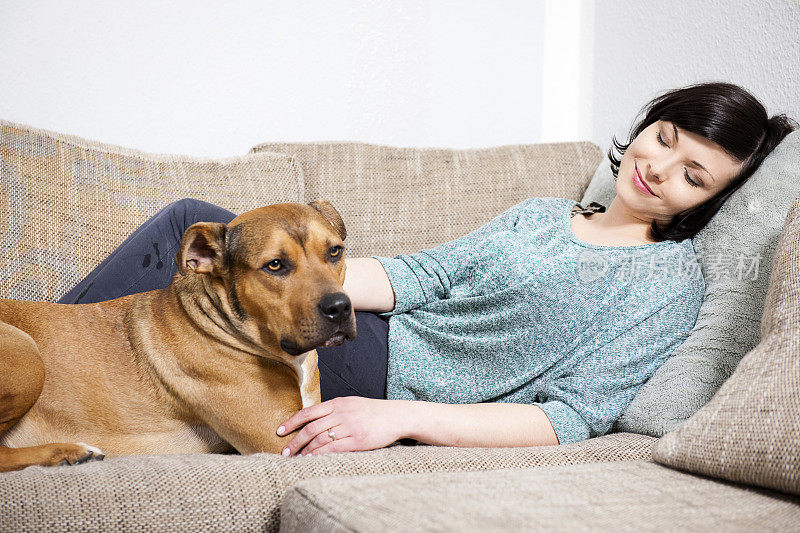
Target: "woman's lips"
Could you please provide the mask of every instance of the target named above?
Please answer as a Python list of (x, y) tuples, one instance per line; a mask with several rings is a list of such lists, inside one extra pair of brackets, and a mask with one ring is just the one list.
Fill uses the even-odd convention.
[(646, 194), (653, 195), (651, 196), (656, 196), (643, 181), (641, 176), (635, 163), (634, 162), (635, 169), (634, 178), (633, 180), (636, 186)]

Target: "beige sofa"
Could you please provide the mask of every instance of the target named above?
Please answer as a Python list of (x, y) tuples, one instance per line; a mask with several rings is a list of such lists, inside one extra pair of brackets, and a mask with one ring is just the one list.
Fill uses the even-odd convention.
[[(270, 455), (189, 455), (122, 457), (70, 467), (32, 468), (0, 475), (0, 531), (60, 531), (163, 530), (180, 531), (313, 530), (600, 529), (796, 529), (800, 523), (800, 469), (796, 425), (800, 397), (798, 359), (800, 335), (790, 327), (771, 341), (794, 355), (784, 370), (798, 370), (780, 389), (786, 391), (786, 408), (770, 421), (796, 431), (795, 437), (774, 433), (784, 452), (752, 446), (758, 460), (727, 466), (746, 475), (737, 477), (724, 469), (705, 473), (693, 454), (682, 454), (680, 429), (660, 439), (635, 433), (613, 433), (574, 444), (524, 448), (459, 448), (398, 444), (375, 451), (292, 458)], [(238, 212), (269, 203), (327, 198), (340, 210), (348, 230), (347, 253), (352, 257), (417, 251), (463, 235), (523, 199), (537, 195), (580, 199), (603, 156), (593, 143), (522, 145), (472, 150), (394, 148), (356, 143), (278, 143), (255, 146), (248, 154), (221, 160), (149, 154), (0, 120), (0, 297), (53, 301), (66, 292), (142, 222), (166, 204), (187, 196), (207, 200)], [(786, 305), (799, 318), (800, 286), (786, 282), (799, 265), (800, 206), (794, 205), (776, 256), (784, 267), (773, 269), (768, 300), (777, 316)], [(731, 431), (712, 441), (723, 447), (723, 467), (737, 455), (728, 446), (737, 437)], [(672, 469), (677, 464), (706, 476)], [(709, 436), (699, 430), (698, 443)]]

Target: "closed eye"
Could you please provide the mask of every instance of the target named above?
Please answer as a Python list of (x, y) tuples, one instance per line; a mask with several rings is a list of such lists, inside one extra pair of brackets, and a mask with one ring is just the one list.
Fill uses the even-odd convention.
[[(700, 188), (701, 184), (696, 182), (690, 178), (688, 171), (684, 167), (684, 175), (686, 180), (691, 186)], [(666, 143), (661, 134), (661, 131), (657, 131), (657, 139), (659, 143), (666, 147), (670, 146)]]
[(690, 178), (688, 171), (684, 168), (685, 179), (686, 179), (688, 183), (694, 187), (699, 187), (702, 185), (698, 183), (697, 183)]

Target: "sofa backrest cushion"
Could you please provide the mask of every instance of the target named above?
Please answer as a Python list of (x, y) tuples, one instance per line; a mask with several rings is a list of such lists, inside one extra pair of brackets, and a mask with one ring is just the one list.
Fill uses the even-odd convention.
[(51, 132), (5, 121), (0, 122), (0, 298), (56, 301), (95, 267), (138, 226), (167, 204), (188, 197), (215, 203), (237, 213), (268, 204), (300, 200), (302, 193), (291, 155), (261, 153), (219, 160), (173, 155), (155, 155)]
[(326, 143), (269, 143), (256, 146), (251, 152), (272, 151), (294, 155), (303, 174), (306, 201), (324, 198), (332, 202), (342, 216), (348, 231), (346, 243), (348, 258), (373, 255), (390, 256), (419, 251), (460, 237), (479, 227), (510, 207), (530, 197), (547, 196), (577, 199), (581, 196), (602, 156), (599, 147), (589, 142), (506, 146), (482, 149), (461, 149), (401, 148), (351, 142)]
[[(686, 340), (640, 389), (623, 415), (614, 426), (612, 430), (642, 433), (659, 437), (678, 427), (706, 403), (732, 373), (742, 356), (758, 344), (760, 321), (774, 252), (785, 218), (794, 198), (800, 194), (800, 130), (789, 135), (767, 158), (758, 170), (725, 204), (693, 241), (706, 285), (706, 293), (695, 326)], [(608, 206), (615, 195), (615, 181), (606, 161), (599, 167), (582, 200), (584, 206), (593, 200)]]
[(667, 434), (658, 441), (653, 450), (654, 460), (673, 467), (701, 474), (769, 488), (800, 495), (800, 196), (791, 208), (775, 254), (761, 325), (762, 340), (757, 347), (745, 355), (732, 375), (709, 402), (677, 430)]

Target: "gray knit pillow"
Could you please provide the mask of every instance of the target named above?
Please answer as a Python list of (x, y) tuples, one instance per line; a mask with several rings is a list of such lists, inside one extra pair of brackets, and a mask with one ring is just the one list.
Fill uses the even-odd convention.
[[(678, 427), (708, 402), (722, 384), (732, 373), (743, 356), (758, 344), (760, 323), (775, 247), (792, 201), (800, 194), (800, 130), (791, 134), (770, 154), (756, 173), (727, 202), (693, 241), (706, 283), (706, 294), (695, 326), (686, 340), (642, 387), (612, 430), (641, 433), (659, 437)], [(615, 195), (615, 183), (608, 164), (604, 162), (597, 171), (582, 200), (584, 206), (593, 200), (608, 206)]]
[(789, 213), (774, 259), (762, 324), (763, 341), (743, 358), (731, 378), (726, 381), (715, 396), (680, 428), (659, 439), (653, 449), (653, 459), (667, 465), (697, 473), (765, 487), (800, 495), (800, 196)]

